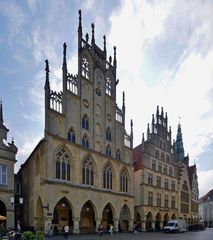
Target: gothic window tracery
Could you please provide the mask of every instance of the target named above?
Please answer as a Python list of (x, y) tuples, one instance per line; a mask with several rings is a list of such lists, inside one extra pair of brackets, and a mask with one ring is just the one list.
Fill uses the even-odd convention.
[(70, 181), (70, 157), (68, 153), (67, 152), (63, 146), (56, 154), (55, 170), (56, 178), (59, 179), (66, 180)]
[(107, 156), (111, 157), (111, 148), (109, 144), (106, 149), (106, 154)]
[(110, 96), (112, 96), (112, 82), (110, 78), (111, 77), (106, 77), (106, 94)]
[(121, 160), (121, 156), (120, 151), (121, 150), (117, 149), (116, 154), (116, 158), (117, 160)]
[(108, 189), (112, 189), (112, 171), (111, 167), (109, 163), (107, 163), (104, 169), (103, 174), (103, 187)]
[(82, 71), (82, 76), (89, 80), (90, 78), (90, 73), (89, 62), (87, 58), (85, 57), (83, 57), (81, 61)]
[(111, 141), (111, 130), (109, 126), (106, 131), (106, 139), (109, 141)]
[(88, 185), (94, 185), (94, 165), (93, 160), (89, 157), (88, 157), (83, 161), (82, 178), (82, 183)]
[(82, 128), (88, 130), (89, 130), (89, 120), (87, 115), (85, 114), (84, 113), (82, 120)]
[(73, 128), (71, 128), (68, 133), (68, 140), (74, 143), (76, 142), (75, 132)]
[(89, 141), (87, 135), (84, 135), (82, 139), (82, 146), (88, 148), (89, 148)]
[(126, 169), (122, 169), (121, 173), (120, 174), (120, 191), (123, 192), (128, 192), (128, 175)]

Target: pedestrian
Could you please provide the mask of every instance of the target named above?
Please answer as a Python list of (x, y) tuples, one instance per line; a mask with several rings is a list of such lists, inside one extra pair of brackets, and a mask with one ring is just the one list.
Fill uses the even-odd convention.
[(109, 230), (112, 237), (113, 233), (113, 226), (114, 225), (110, 224), (110, 230)]
[(20, 221), (18, 219), (17, 224), (17, 231), (18, 233), (22, 231), (21, 230)]
[(100, 236), (103, 236), (103, 227), (101, 222), (98, 227), (98, 231)]
[(67, 240), (69, 232), (69, 227), (70, 226), (66, 225), (64, 227), (64, 235)]
[(48, 237), (51, 237), (53, 234), (52, 226), (50, 222), (48, 225)]
[(3, 221), (0, 225), (0, 237), (3, 237), (4, 236), (6, 231), (4, 225)]

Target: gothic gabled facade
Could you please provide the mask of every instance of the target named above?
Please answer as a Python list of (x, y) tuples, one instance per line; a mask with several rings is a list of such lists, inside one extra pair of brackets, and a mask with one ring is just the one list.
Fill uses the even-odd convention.
[(160, 114), (159, 107), (157, 107), (156, 117), (153, 113), (151, 128), (148, 123), (146, 141), (144, 138), (144, 133), (142, 137), (142, 143), (133, 149), (133, 156), (135, 164), (134, 175), (135, 212), (135, 217), (143, 232), (144, 231), (157, 231), (162, 229), (168, 221), (168, 220), (178, 218), (179, 214), (178, 209), (178, 162), (174, 153), (175, 147), (171, 140), (171, 127), (168, 128), (168, 122), (167, 113), (164, 114), (163, 107)]
[(53, 229), (61, 231), (64, 225), (68, 224), (73, 232), (93, 232), (97, 230), (98, 225), (101, 221), (105, 229), (108, 224), (114, 224), (114, 230), (118, 231), (119, 223), (122, 230), (131, 230), (133, 223), (134, 213), (132, 148), (133, 142), (133, 125), (131, 120), (131, 131), (129, 135), (125, 132), (125, 96), (123, 92), (123, 105), (120, 109), (116, 103), (116, 88), (118, 84), (116, 73), (117, 65), (116, 50), (114, 46), (114, 56), (107, 59), (106, 40), (104, 35), (103, 50), (95, 44), (95, 27), (92, 23), (92, 35), (90, 44), (88, 33), (83, 39), (82, 34), (81, 11), (79, 11), (78, 42), (78, 73), (74, 75), (68, 72), (66, 58), (67, 46), (64, 42), (63, 49), (62, 83), (63, 85), (62, 92), (51, 91), (49, 75), (50, 70), (48, 59), (46, 63), (45, 100), (45, 125), (44, 138), (38, 144), (27, 160), (22, 166), (19, 172), (22, 178), (23, 194), (25, 199), (24, 220), (24, 225), (34, 225), (36, 229), (47, 228), (49, 223), (53, 224)]
[(18, 150), (14, 143), (13, 139), (10, 143), (5, 144), (4, 140), (7, 140), (7, 135), (8, 131), (9, 131), (4, 124), (3, 114), (3, 110), (2, 101), (0, 101), (0, 215), (6, 216), (6, 228), (13, 228), (14, 226), (14, 219), (15, 215), (14, 210), (14, 206), (13, 201), (15, 196), (14, 187), (14, 165), (16, 161), (16, 154)]

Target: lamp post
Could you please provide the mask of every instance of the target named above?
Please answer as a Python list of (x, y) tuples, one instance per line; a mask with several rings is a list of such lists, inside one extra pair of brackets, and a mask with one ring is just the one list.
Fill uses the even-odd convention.
[[(15, 225), (18, 224), (19, 220), (22, 219), (22, 213), (21, 208), (23, 204), (23, 197), (15, 195), (16, 196), (11, 196), (10, 198), (10, 202), (14, 207), (14, 226), (18, 227)], [(20, 224), (19, 222), (19, 226), (20, 228)]]

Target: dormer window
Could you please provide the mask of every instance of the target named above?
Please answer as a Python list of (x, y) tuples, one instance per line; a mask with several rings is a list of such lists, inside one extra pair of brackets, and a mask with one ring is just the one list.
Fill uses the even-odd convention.
[(87, 136), (85, 134), (84, 137), (82, 139), (82, 146), (88, 148), (89, 148), (89, 141)]
[(111, 148), (109, 144), (106, 149), (106, 154), (107, 156), (111, 157)]
[(71, 128), (68, 133), (68, 140), (74, 143), (75, 143), (76, 139), (74, 130), (75, 129)]
[(109, 127), (108, 127), (106, 131), (106, 139), (109, 141), (111, 141), (111, 131)]
[(106, 77), (106, 94), (110, 96), (112, 96), (112, 82), (110, 78), (111, 77)]

